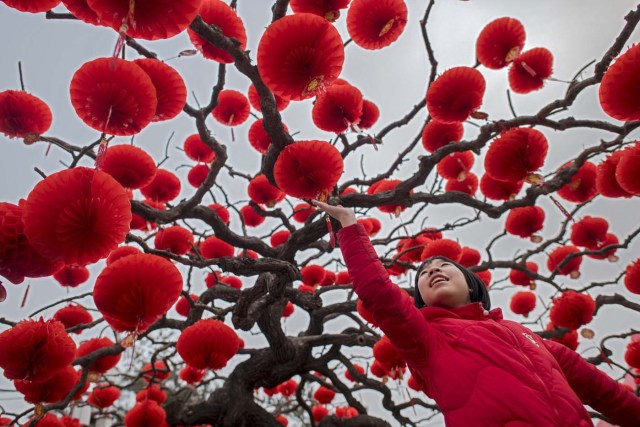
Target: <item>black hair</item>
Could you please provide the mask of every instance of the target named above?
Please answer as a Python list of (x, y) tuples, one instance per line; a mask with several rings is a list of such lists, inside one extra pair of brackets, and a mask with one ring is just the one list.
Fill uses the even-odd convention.
[(444, 256), (435, 256), (425, 260), (418, 268), (415, 280), (415, 292), (414, 299), (416, 307), (421, 308), (426, 305), (421, 296), (418, 286), (419, 277), (422, 270), (434, 260), (439, 259), (446, 261), (456, 266), (464, 275), (467, 285), (472, 291), (470, 296), (471, 302), (481, 302), (486, 311), (491, 309), (491, 303), (489, 294), (486, 286), (482, 280), (474, 273), (456, 262)]

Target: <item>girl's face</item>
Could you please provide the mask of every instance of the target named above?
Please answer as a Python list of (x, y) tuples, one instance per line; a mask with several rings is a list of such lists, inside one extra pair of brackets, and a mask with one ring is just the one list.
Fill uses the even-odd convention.
[(471, 291), (462, 272), (453, 264), (445, 260), (439, 259), (434, 259), (431, 263), (425, 266), (420, 273), (418, 281), (418, 287), (421, 296), (426, 306), (434, 306), (446, 308), (451, 308), (461, 306), (471, 302)]

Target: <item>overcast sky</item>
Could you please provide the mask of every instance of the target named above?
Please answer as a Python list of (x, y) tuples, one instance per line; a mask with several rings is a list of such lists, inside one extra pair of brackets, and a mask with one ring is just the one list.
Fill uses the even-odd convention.
[[(434, 7), (428, 28), (441, 72), (454, 66), (475, 64), (475, 39), (484, 25), (497, 17), (510, 16), (522, 21), (527, 35), (525, 49), (544, 46), (554, 54), (554, 78), (568, 81), (587, 63), (601, 58), (623, 26), (625, 13), (637, 6), (632, 0), (573, 0), (501, 1), (497, 0), (441, 1)], [(26, 90), (44, 100), (53, 110), (53, 124), (47, 135), (57, 137), (76, 145), (85, 145), (99, 136), (78, 118), (70, 104), (69, 84), (73, 74), (84, 62), (111, 54), (116, 40), (115, 31), (78, 22), (45, 19), (43, 14), (34, 15), (17, 12), (0, 3), (0, 30), (4, 36), (0, 48), (0, 90), (20, 89), (17, 61), (22, 61)], [(424, 13), (424, 1), (408, 0), (409, 22), (399, 40), (387, 48), (377, 51), (367, 51), (352, 43), (348, 45), (342, 77), (361, 89), (365, 97), (379, 105), (381, 117), (374, 131), (405, 115), (411, 107), (423, 99), (430, 70), (420, 32), (419, 21)], [(37, 167), (49, 174), (61, 169), (70, 159), (55, 147), (45, 156), (46, 146), (42, 142), (29, 147), (0, 135), (0, 201), (15, 203), (26, 196), (39, 178), (32, 168)], [(51, 279), (26, 280), (20, 287), (7, 284), (9, 297), (0, 307), (0, 317), (18, 320), (59, 297), (89, 292), (102, 264), (98, 263), (89, 282), (68, 293)], [(162, 158), (167, 139), (175, 131), (169, 150), (170, 160), (165, 166), (173, 170), (181, 164), (191, 164), (177, 148), (195, 129), (194, 123), (183, 114), (171, 121), (153, 124), (136, 136), (135, 142), (158, 159)], [(575, 130), (561, 133), (542, 130), (550, 141), (549, 156), (542, 172), (549, 173), (587, 147), (614, 136), (603, 132)], [(240, 171), (254, 175), (260, 167), (260, 156), (248, 145), (246, 134), (253, 118), (235, 129), (235, 141), (231, 141), (230, 130), (209, 118), (208, 122), (217, 139), (227, 144), (230, 164)], [(216, 79), (218, 65), (199, 56), (168, 61), (184, 77), (189, 93), (189, 103), (195, 104), (194, 93), (201, 102), (207, 99)], [(389, 158), (394, 158), (419, 132), (427, 113), (423, 110), (411, 124), (389, 134), (378, 152), (369, 148), (362, 164), (369, 177), (385, 170)], [(582, 211), (580, 215), (600, 215), (609, 218), (612, 232), (622, 239), (638, 225), (637, 214), (640, 206), (636, 200), (598, 200)], [(638, 257), (640, 245), (634, 241), (627, 251), (619, 251), (620, 261), (612, 264), (584, 260), (580, 280), (560, 279), (567, 287), (578, 288), (592, 281), (602, 281), (616, 276), (631, 261)], [(271, 19), (270, 2), (259, 0), (238, 0), (238, 11), (245, 24), (248, 37), (247, 47), (254, 59), (260, 36)], [(506, 96), (507, 72), (479, 68), (488, 83), (482, 109), (494, 119), (511, 118)], [(314, 128), (311, 119), (311, 99), (289, 105), (282, 114), (283, 120), (298, 139), (330, 139), (332, 135)], [(589, 326), (596, 331), (596, 339), (607, 333), (622, 333), (631, 328), (640, 328), (640, 315), (629, 310), (607, 306)], [(464, 245), (482, 249), (502, 228), (505, 219), (492, 220), (483, 217), (482, 223), (444, 235), (458, 240)], [(528, 95), (513, 95), (513, 103), (517, 114), (530, 114), (563, 94), (567, 83), (551, 81), (542, 90)], [(570, 114), (580, 118), (607, 119), (598, 104), (597, 88), (592, 87), (581, 94)], [(142, 43), (164, 60), (192, 47), (185, 32), (169, 40)], [(440, 206), (427, 209), (429, 219), (425, 225), (440, 226), (460, 215), (472, 215), (471, 210)], [(533, 248), (531, 243), (514, 238), (505, 238), (495, 247), (494, 258), (509, 260), (515, 252)], [(543, 236), (550, 237), (557, 233), (562, 216), (546, 198), (539, 203), (548, 213)], [(234, 201), (247, 199), (245, 182), (222, 175), (219, 180)], [(509, 310), (509, 299), (516, 289), (491, 292), (493, 306), (502, 308), (506, 318), (523, 321)], [(251, 81), (231, 67), (227, 67), (227, 88), (246, 92)], [(413, 173), (418, 155), (424, 154), (419, 147), (393, 178), (406, 178)], [(360, 174), (360, 155), (351, 157), (345, 164), (345, 178)], [(293, 334), (306, 325), (304, 316), (297, 312), (288, 322), (286, 332)], [(640, 298), (626, 292), (621, 284), (607, 287), (600, 292), (606, 294), (621, 293), (638, 303)], [(0, 393), (0, 406), (17, 408), (16, 394)], [(614, 340), (608, 343), (616, 353), (614, 359), (621, 363), (626, 342)], [(376, 410), (379, 401), (376, 395), (367, 395), (367, 404), (373, 414), (385, 414)], [(348, 39), (344, 14), (335, 24), (344, 40)], [(581, 338), (580, 351), (587, 357), (595, 354), (588, 341)], [(553, 290), (542, 284), (536, 292), (547, 301)], [(26, 308), (19, 307), (25, 288), (30, 283), (31, 289)], [(259, 236), (267, 235), (275, 223), (268, 223), (254, 231)], [(465, 139), (473, 139), (477, 132), (475, 127), (465, 124)], [(243, 334), (248, 345), (263, 346), (259, 338)], [(372, 214), (384, 221), (387, 231), (395, 222), (378, 212)], [(188, 197), (193, 191), (184, 178), (181, 197)], [(472, 169), (479, 177), (482, 173), (482, 154)], [(599, 367), (617, 379), (621, 371)], [(640, 33), (637, 29), (629, 41), (638, 43)], [(195, 291), (203, 291), (204, 284), (196, 279)], [(183, 179), (189, 169), (180, 167), (177, 172)], [(508, 272), (495, 271), (494, 278), (503, 278)], [(441, 418), (425, 425), (442, 426)], [(231, 226), (238, 230), (239, 219), (234, 217)], [(538, 306), (531, 316), (536, 318), (543, 308)], [(136, 58), (135, 51), (127, 50), (127, 58)], [(116, 138), (115, 143), (127, 143), (129, 138)], [(543, 266), (546, 258), (533, 259)], [(583, 75), (588, 76), (594, 69), (590, 66)], [(10, 386), (2, 378), (0, 388)], [(410, 232), (418, 231), (419, 223)]]

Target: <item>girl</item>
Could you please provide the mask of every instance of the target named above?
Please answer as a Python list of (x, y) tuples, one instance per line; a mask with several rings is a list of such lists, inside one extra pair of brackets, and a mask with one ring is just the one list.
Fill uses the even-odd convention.
[(587, 404), (622, 427), (640, 427), (640, 399), (564, 345), (543, 339), (519, 323), (503, 319), (500, 307), (491, 310), (489, 295), (483, 282), (473, 273), (449, 259), (438, 257), (426, 260), (418, 269), (415, 285), (415, 307), (390, 280), (375, 251), (363, 226), (357, 223), (354, 212), (350, 209), (314, 201), (316, 206), (340, 222), (343, 228), (338, 232), (339, 244), (356, 293), (406, 361), (409, 369), (424, 393), (438, 403), (448, 427), (592, 427), (593, 423), (583, 404)]

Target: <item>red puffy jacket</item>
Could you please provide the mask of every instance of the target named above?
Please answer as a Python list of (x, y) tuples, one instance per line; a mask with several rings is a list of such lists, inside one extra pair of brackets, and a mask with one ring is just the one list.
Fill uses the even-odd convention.
[(543, 339), (519, 323), (503, 319), (500, 307), (488, 312), (477, 302), (450, 309), (434, 307), (416, 308), (399, 287), (394, 285), (380, 262), (365, 230), (359, 223), (340, 229), (338, 234), (339, 244), (356, 292), (379, 326), (401, 353), (423, 392), (436, 401), (442, 411), (447, 427), (589, 427), (594, 426), (583, 404), (588, 405), (608, 417), (622, 427), (640, 427), (640, 399), (564, 345)]

